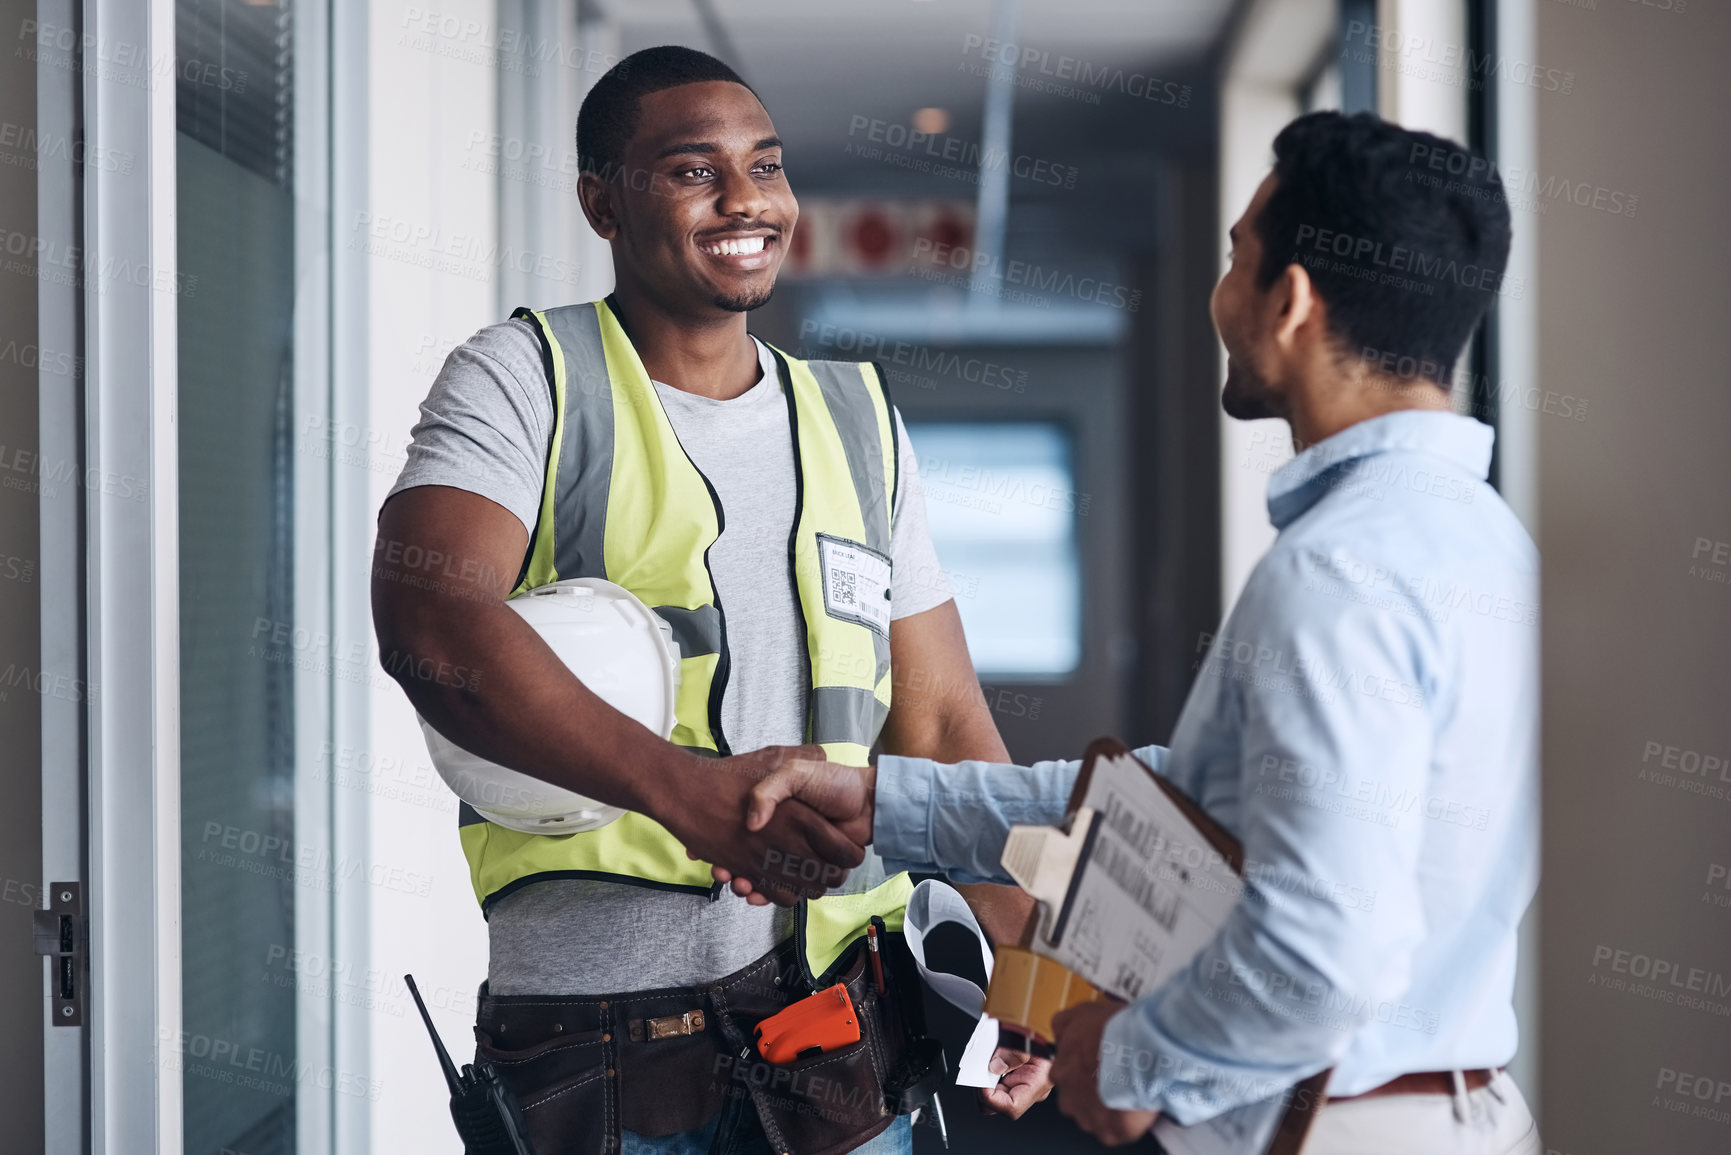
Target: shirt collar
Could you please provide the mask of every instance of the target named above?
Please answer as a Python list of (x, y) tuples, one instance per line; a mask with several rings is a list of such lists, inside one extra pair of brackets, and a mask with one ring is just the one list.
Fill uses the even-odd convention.
[(1270, 517), (1277, 531), (1296, 519), (1328, 491), (1329, 486), (1312, 484), (1327, 472), (1349, 461), (1390, 452), (1418, 452), (1448, 461), (1480, 480), (1487, 479), (1494, 440), (1494, 429), (1472, 418), (1431, 410), (1404, 410), (1359, 422), (1303, 451), (1271, 475), (1267, 499)]

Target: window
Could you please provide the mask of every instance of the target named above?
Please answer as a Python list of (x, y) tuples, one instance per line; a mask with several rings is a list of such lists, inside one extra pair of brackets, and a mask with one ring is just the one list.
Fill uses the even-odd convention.
[(183, 1021), (183, 1144), (187, 1155), (288, 1155), (296, 1150), (297, 1097), (311, 1084), (297, 1076), (309, 1066), (297, 1043), (297, 926), (319, 881), (299, 853), (308, 833), (298, 828), (294, 804), (296, 668), (324, 657), (302, 645), (293, 587), (295, 227), (293, 132), (295, 45), (288, 5), (234, 0), (178, 0), (176, 14), (178, 270), (189, 290), (178, 299)]
[(1087, 499), (1075, 492), (1071, 440), (1065, 428), (1052, 422), (914, 422), (907, 425), (921, 471), (933, 541), (956, 597), (974, 665), (982, 677), (1031, 681), (1059, 680), (1075, 671), (1081, 658), (1080, 567), (1075, 518)]

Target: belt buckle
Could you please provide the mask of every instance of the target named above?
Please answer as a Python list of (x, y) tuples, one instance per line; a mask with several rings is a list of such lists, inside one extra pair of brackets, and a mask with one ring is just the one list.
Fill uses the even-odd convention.
[(687, 1036), (701, 1032), (705, 1029), (705, 1017), (702, 1010), (693, 1010), (681, 1014), (645, 1019), (634, 1019), (629, 1022), (628, 1035), (633, 1042), (640, 1042)]

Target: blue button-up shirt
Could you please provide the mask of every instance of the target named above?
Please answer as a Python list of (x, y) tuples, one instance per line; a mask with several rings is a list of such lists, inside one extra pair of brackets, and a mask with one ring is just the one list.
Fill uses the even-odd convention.
[[(1101, 1092), (1110, 1107), (1157, 1109), (1186, 1124), (1262, 1098), (1332, 1064), (1331, 1095), (1354, 1095), (1408, 1072), (1503, 1066), (1517, 1047), (1512, 997), (1518, 923), (1536, 885), (1537, 557), (1531, 538), (1486, 481), (1494, 434), (1478, 421), (1441, 412), (1404, 411), (1359, 423), (1301, 453), (1271, 477), (1267, 507), (1279, 533), (1218, 634), (1198, 639), (1194, 683), (1168, 748), (1146, 747), (1137, 754), (1196, 800), (1244, 843), (1247, 891), (1219, 935), (1178, 976), (1112, 1018), (1102, 1048)], [(874, 844), (891, 869), (943, 870), (959, 881), (1009, 881), (998, 862), (1009, 825), (1059, 823), (1080, 764), (1056, 761), (1024, 768), (883, 756), (879, 762)]]

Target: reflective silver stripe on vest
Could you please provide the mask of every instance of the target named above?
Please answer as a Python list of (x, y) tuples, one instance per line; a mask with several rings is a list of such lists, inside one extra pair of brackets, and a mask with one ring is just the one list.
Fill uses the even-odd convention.
[[(810, 361), (806, 364), (815, 377), (840, 435), (865, 527), (865, 545), (886, 558), (892, 558), (890, 501), (883, 474), (884, 449), (876, 410), (857, 363), (822, 361)], [(890, 668), (889, 639), (872, 630), (875, 665), (874, 683), (881, 681)], [(873, 738), (819, 738), (814, 709), (814, 741), (838, 740), (853, 741), (869, 746)], [(875, 737), (878, 727), (863, 732)]]
[(819, 744), (842, 742), (870, 746), (881, 729), (889, 710), (876, 696), (873, 691), (858, 687), (824, 686), (811, 690), (812, 741)]
[(563, 354), (566, 382), (565, 414), (554, 504), (554, 563), (560, 578), (606, 577), (604, 545), (614, 450), (613, 394), (596, 309), (593, 303), (546, 310), (546, 323)]
[(654, 612), (670, 625), (681, 659), (718, 653), (721, 645), (721, 614), (714, 605), (708, 605), (692, 609), (670, 606), (655, 607)]
[(859, 364), (810, 360), (807, 365), (818, 383), (840, 435), (860, 506), (866, 533), (865, 545), (886, 557), (891, 556), (889, 508), (882, 463), (885, 458), (875, 407), (862, 379)]

